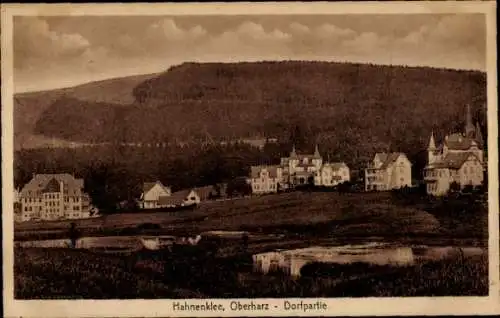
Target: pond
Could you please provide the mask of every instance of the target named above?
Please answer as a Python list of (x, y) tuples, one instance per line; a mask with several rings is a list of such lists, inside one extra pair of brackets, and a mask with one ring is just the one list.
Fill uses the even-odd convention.
[[(242, 240), (245, 235), (252, 242), (277, 241), (283, 239), (283, 235), (261, 234), (254, 234), (246, 232), (226, 231), (211, 231), (189, 236), (155, 235), (108, 236), (96, 237), (83, 237), (78, 239), (76, 247), (86, 249), (112, 249), (128, 250), (132, 251), (144, 248), (153, 250), (157, 250), (174, 243), (182, 245), (197, 245), (199, 241), (211, 240), (217, 238), (227, 241), (225, 242)], [(70, 241), (67, 237), (66, 239), (35, 240), (29, 241), (15, 241), (15, 247), (64, 248), (70, 247)]]
[[(143, 236), (110, 236), (106, 237), (83, 237), (77, 240), (76, 248), (106, 250), (114, 250), (133, 251), (142, 249), (144, 246), (144, 241), (142, 240)], [(28, 247), (51, 248), (65, 248), (70, 247), (70, 239), (55, 239), (53, 240), (46, 240), (24, 241), (15, 242), (15, 246), (27, 248)], [(159, 236), (154, 239), (163, 239), (163, 236)], [(165, 236), (165, 239), (172, 238), (169, 236)], [(143, 238), (150, 239), (145, 237)]]
[(305, 265), (313, 263), (339, 264), (346, 265), (357, 263), (380, 266), (411, 266), (418, 262), (422, 262), (463, 256), (481, 255), (488, 252), (486, 250), (478, 247), (464, 247), (446, 246), (442, 247), (428, 246), (395, 246), (390, 244), (378, 243), (365, 243), (367, 244), (334, 246), (313, 246), (305, 248), (288, 250), (277, 250), (253, 255), (253, 261), (254, 271), (264, 273), (279, 271), (286, 273), (291, 276), (297, 277), (301, 276), (301, 270)]

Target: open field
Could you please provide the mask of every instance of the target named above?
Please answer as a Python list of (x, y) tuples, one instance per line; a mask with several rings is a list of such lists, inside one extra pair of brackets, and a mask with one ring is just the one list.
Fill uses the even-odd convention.
[(84, 251), (75, 251), (67, 249), (32, 249), (22, 250), (15, 251), (14, 277), (15, 281), (14, 291), (16, 298), (27, 298), (31, 299), (46, 298), (58, 299), (65, 298), (77, 299), (82, 298), (91, 298), (96, 299), (111, 298), (122, 299), (142, 297), (147, 298), (169, 298), (174, 297), (185, 298), (197, 297), (197, 293), (170, 287), (159, 281), (152, 281), (150, 276), (145, 273), (138, 272), (129, 267), (124, 259), (109, 255), (99, 255)]
[(281, 273), (263, 274), (251, 272), (251, 258), (244, 256), (225, 258), (217, 258), (202, 256), (191, 258), (173, 257), (164, 263), (160, 260), (145, 260), (132, 263), (128, 258), (67, 249), (15, 249), (15, 297), (22, 299), (43, 298), (47, 299), (66, 298), (72, 299), (85, 298), (99, 299), (114, 298), (171, 298), (282, 297), (349, 297), (386, 296), (426, 296), (473, 295), (477, 296), (486, 295), (488, 291), (487, 256), (479, 256), (422, 263), (411, 266), (394, 267), (369, 265), (355, 263), (348, 265), (331, 265), (326, 276), (314, 270), (296, 280)]
[[(487, 209), (469, 205), (458, 205), (461, 209), (449, 202), (422, 204), (405, 204), (394, 200), (390, 193), (362, 193), (292, 192), (235, 200), (206, 202), (195, 211), (171, 213), (131, 213), (110, 215), (92, 219), (76, 220), (77, 226), (84, 236), (151, 234), (193, 235), (210, 230), (243, 230), (266, 233), (280, 233), (294, 235), (300, 232), (303, 236), (314, 237), (370, 236), (393, 237), (429, 236), (439, 238), (473, 238), (483, 240), (487, 237)], [(21, 240), (51, 238), (64, 238), (71, 221), (57, 221), (53, 222), (28, 222), (15, 224), (15, 238)]]

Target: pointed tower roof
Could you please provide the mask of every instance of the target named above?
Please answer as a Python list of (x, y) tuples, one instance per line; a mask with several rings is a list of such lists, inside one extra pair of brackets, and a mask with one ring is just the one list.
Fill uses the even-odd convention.
[(291, 154), (290, 152), (290, 157), (297, 157), (296, 148), (295, 149), (295, 144), (293, 144)]
[(465, 132), (465, 136), (470, 138), (473, 137), (475, 130), (475, 128), (472, 122), (472, 118), (470, 104), (467, 104), (466, 111), (466, 117)]
[(436, 148), (436, 147), (433, 131), (431, 132), (431, 136), (429, 141), (428, 150), (435, 150)]
[(484, 142), (480, 127), (478, 122), (476, 122), (476, 126), (475, 137), (476, 141), (478, 142), (480, 146), (482, 146)]
[(318, 145), (316, 143), (315, 148), (314, 157), (317, 158), (321, 158), (321, 154), (320, 156)]

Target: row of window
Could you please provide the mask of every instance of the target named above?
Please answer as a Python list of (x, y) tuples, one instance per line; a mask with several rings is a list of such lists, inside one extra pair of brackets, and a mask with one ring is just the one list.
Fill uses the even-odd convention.
[(431, 184), (427, 184), (427, 191), (433, 193), (431, 192), (436, 192), (438, 188), (436, 183), (429, 183)]
[[(457, 175), (457, 172), (454, 170), (427, 170), (425, 174), (425, 176), (430, 177), (446, 177), (447, 175), (447, 171), (450, 171), (450, 174), (453, 176)], [(463, 171), (465, 175), (466, 174), (475, 174), (482, 173), (482, 168), (480, 167), (464, 167)]]
[(47, 193), (43, 195), (45, 196), (44, 197), (47, 199), (58, 199), (59, 197), (59, 193)]
[[(37, 211), (42, 211), (42, 207), (38, 206), (24, 206), (24, 209), (22, 209), (26, 212)], [(73, 206), (73, 211), (79, 211), (80, 209), (80, 207), (78, 206)], [(48, 208), (44, 209), (47, 211), (55, 210), (59, 210), (59, 208)], [(69, 208), (66, 206), (64, 206), (64, 209), (66, 210)]]
[[(27, 203), (31, 203), (42, 202), (42, 198), (23, 198), (22, 197), (21, 202)], [(43, 198), (46, 200), (57, 200), (59, 199), (59, 195), (57, 194), (49, 194), (51, 195), (47, 195)], [(65, 197), (64, 200), (66, 202), (70, 202), (70, 201), (74, 202), (78, 202), (80, 201), (80, 197)]]

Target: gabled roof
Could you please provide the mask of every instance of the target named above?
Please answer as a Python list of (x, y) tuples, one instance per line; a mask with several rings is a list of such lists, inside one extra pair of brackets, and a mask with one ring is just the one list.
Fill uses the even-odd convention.
[(278, 176), (278, 169), (281, 167), (277, 166), (252, 166), (251, 169), (251, 178), (258, 178), (260, 177), (260, 173), (265, 169), (269, 172), (269, 176), (272, 178), (277, 178)]
[(23, 188), (20, 193), (22, 197), (33, 197), (41, 195), (42, 191), (46, 188), (48, 184), (51, 180), (55, 180), (57, 182), (63, 182), (64, 188), (64, 192), (70, 195), (81, 195), (82, 190), (84, 185), (83, 179), (78, 179), (71, 175), (66, 173), (62, 174), (36, 174)]
[(390, 165), (397, 161), (397, 160), (402, 154), (403, 153), (396, 152), (395, 153), (391, 153), (387, 155), (386, 159), (383, 163), (381, 167), (383, 169), (385, 169)]
[(472, 156), (479, 160), (475, 154), (471, 152), (463, 152), (461, 153), (448, 153), (445, 158), (441, 161), (435, 163), (430, 166), (430, 168), (434, 168), (441, 169), (445, 168), (452, 169), (460, 169), (470, 156)]
[(215, 191), (214, 186), (206, 186), (202, 187), (197, 187), (192, 189), (200, 198), (201, 201), (207, 200), (212, 192), (215, 193)]
[(43, 188), (42, 193), (50, 193), (59, 192), (61, 191), (61, 187), (60, 182), (59, 182), (54, 178), (53, 178), (46, 184), (47, 185)]
[(377, 156), (382, 163), (379, 169), (386, 169), (393, 163), (401, 156), (407, 157), (404, 153), (398, 152), (395, 152), (391, 153), (376, 153), (374, 159), (374, 161)]
[(188, 196), (192, 190), (183, 190), (172, 193), (171, 196), (160, 196), (159, 199), (159, 204), (163, 206), (176, 206), (181, 205)]
[(467, 150), (471, 148), (473, 144), (474, 141), (479, 148), (479, 143), (474, 140), (470, 138), (465, 137), (461, 134), (457, 133), (450, 135), (446, 137), (444, 142), (449, 149), (454, 150)]
[(155, 181), (157, 182), (145, 182), (143, 185), (143, 193), (147, 193), (149, 191), (157, 184), (161, 186), (166, 192), (170, 192), (170, 189), (162, 184), (160, 181)]

